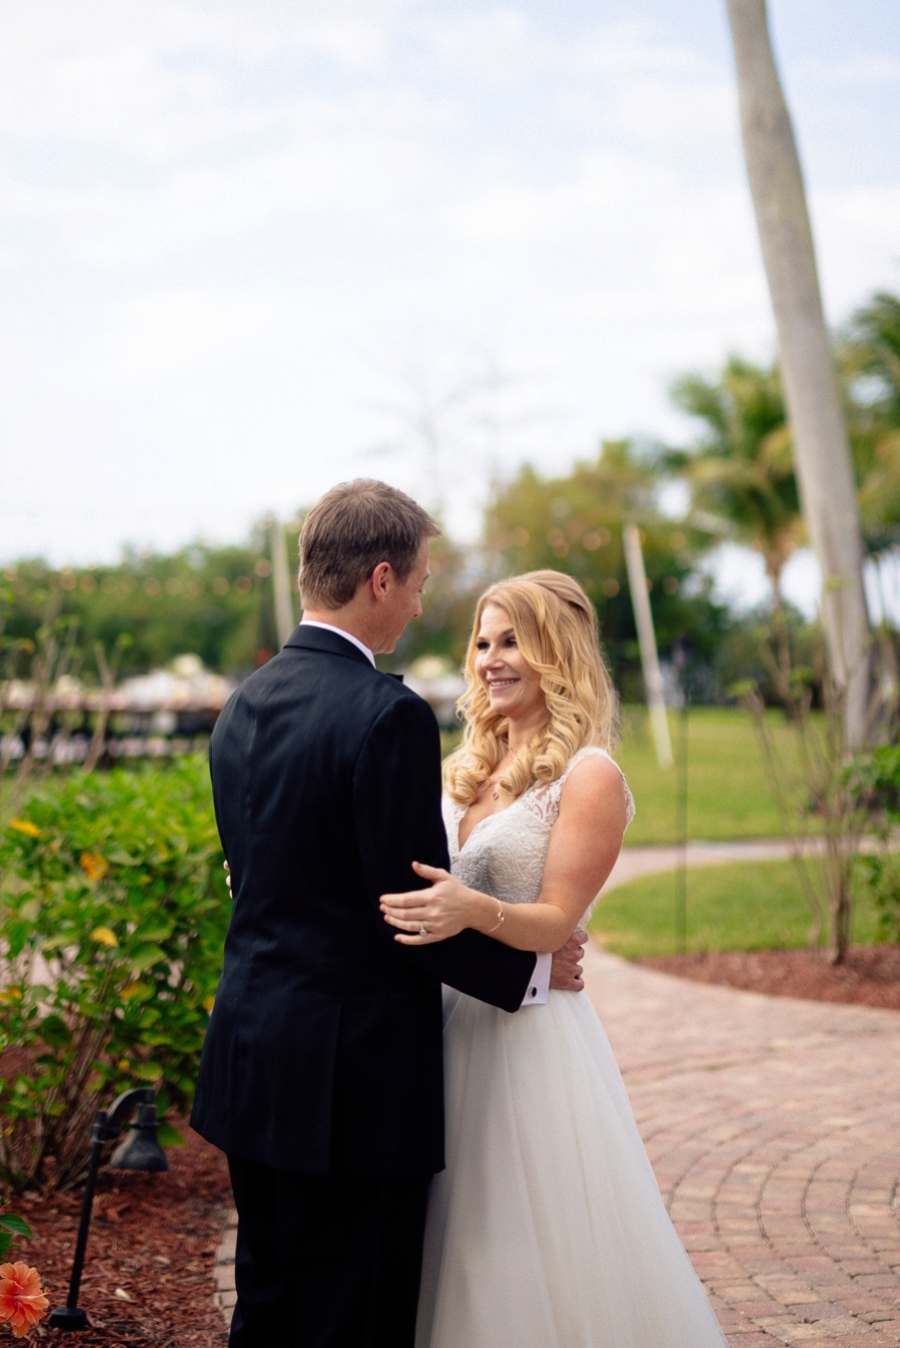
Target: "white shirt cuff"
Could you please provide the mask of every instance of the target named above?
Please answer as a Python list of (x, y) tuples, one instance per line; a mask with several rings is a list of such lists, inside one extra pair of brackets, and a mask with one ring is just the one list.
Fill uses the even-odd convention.
[(533, 973), (521, 1005), (526, 1006), (547, 1005), (552, 964), (552, 954), (544, 953), (537, 956)]

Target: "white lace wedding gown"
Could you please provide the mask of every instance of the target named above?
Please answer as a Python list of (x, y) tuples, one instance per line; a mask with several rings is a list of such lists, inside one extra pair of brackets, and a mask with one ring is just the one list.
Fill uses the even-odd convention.
[[(550, 991), (548, 1004), (510, 1014), (445, 988), (447, 1170), (435, 1177), (430, 1194), (416, 1348), (721, 1348), (727, 1344), (705, 1294), (667, 1214), (606, 1035), (586, 994)], [(604, 751), (587, 748), (574, 756), (563, 776), (548, 787), (536, 783), (508, 808), (477, 823), (461, 850), (457, 834), (464, 809), (446, 799), (445, 814), (453, 873), (469, 885), (508, 902), (534, 902), (538, 898), (548, 843), (566, 775), (585, 755)], [(635, 805), (626, 784), (629, 823)]]

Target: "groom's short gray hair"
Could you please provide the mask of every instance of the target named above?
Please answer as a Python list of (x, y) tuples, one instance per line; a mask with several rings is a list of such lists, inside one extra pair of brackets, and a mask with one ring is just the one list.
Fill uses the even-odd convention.
[(351, 602), (358, 588), (381, 562), (389, 562), (400, 584), (404, 583), (415, 568), (423, 541), (441, 535), (439, 527), (426, 511), (406, 494), (376, 479), (358, 479), (333, 487), (307, 514), (299, 537), (300, 562), (299, 583), (303, 606), (335, 610)]

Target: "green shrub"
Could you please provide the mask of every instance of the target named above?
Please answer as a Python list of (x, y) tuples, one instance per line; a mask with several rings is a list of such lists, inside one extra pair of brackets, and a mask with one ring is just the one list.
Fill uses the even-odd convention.
[(59, 786), (33, 797), (0, 836), (0, 867), (5, 872), (0, 937), (5, 958), (0, 999), (0, 1110), (6, 1116), (0, 1139), (0, 1177), (19, 1190), (32, 1185), (73, 1183), (83, 1171), (92, 1115), (122, 1089), (149, 1084), (157, 1088), (161, 1110), (185, 1110), (190, 1105), (200, 1052), (219, 975), (229, 908), (205, 762), (191, 759), (171, 768), (72, 776)]
[(876, 825), (880, 847), (872, 854), (860, 856), (857, 862), (858, 875), (869, 891), (879, 914), (878, 933), (882, 941), (900, 942), (900, 855), (896, 850), (896, 834), (900, 821), (900, 745), (884, 745), (857, 759), (848, 770), (855, 796), (866, 802)]
[(900, 866), (896, 855), (884, 848), (877, 853), (860, 857), (858, 861), (860, 876), (870, 893), (879, 915), (878, 934), (880, 940), (887, 942), (900, 942)]

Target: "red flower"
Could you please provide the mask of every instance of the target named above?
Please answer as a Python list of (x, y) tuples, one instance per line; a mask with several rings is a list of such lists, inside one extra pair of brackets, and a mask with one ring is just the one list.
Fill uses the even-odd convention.
[(0, 1265), (0, 1321), (10, 1321), (15, 1338), (23, 1336), (42, 1319), (49, 1306), (49, 1300), (42, 1294), (39, 1272), (22, 1261), (14, 1264), (6, 1263)]

